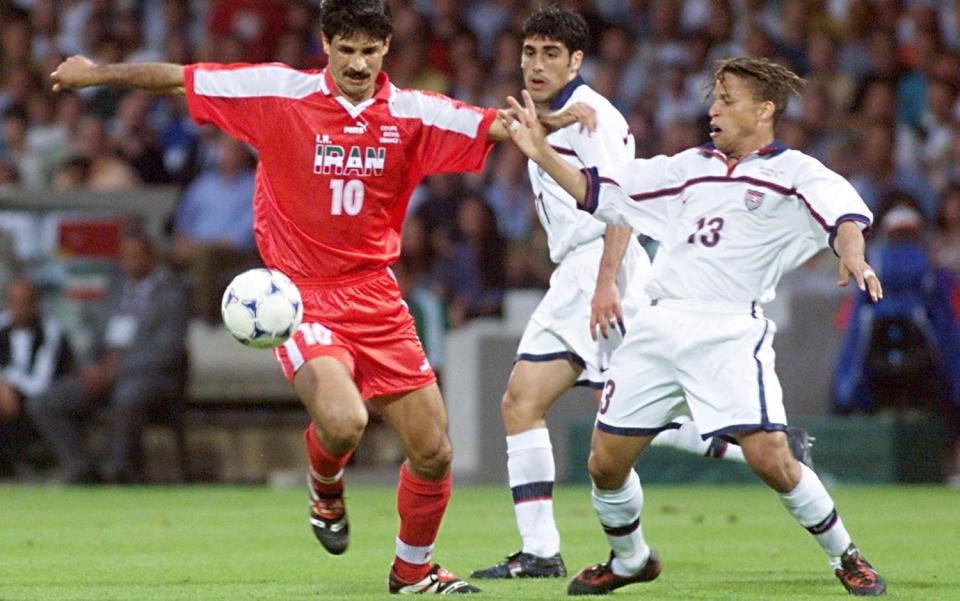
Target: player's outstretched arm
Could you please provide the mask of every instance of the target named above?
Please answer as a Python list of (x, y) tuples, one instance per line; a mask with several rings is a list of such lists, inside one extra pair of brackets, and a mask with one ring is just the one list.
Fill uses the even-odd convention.
[(860, 291), (868, 291), (872, 302), (878, 302), (883, 296), (881, 283), (875, 272), (865, 260), (865, 242), (864, 237), (858, 225), (851, 221), (844, 221), (837, 226), (837, 234), (834, 241), (834, 248), (839, 256), (839, 286), (846, 286), (849, 282), (851, 274), (855, 279)]
[(520, 105), (515, 98), (509, 96), (508, 101), (512, 111), (503, 110), (499, 111), (499, 123), (526, 156), (540, 165), (553, 179), (582, 205), (585, 200), (587, 192), (587, 177), (561, 157), (547, 142), (545, 128), (539, 121), (533, 100), (525, 89), (522, 93), (525, 106)]
[(144, 89), (156, 93), (184, 94), (184, 66), (170, 63), (122, 63), (99, 65), (81, 55), (75, 55), (64, 60), (51, 75), (53, 82), (53, 91), (57, 91), (103, 85), (133, 87)]

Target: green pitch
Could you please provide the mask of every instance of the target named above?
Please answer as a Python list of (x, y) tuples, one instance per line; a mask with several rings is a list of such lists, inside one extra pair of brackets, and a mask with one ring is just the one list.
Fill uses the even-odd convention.
[[(17, 600), (292, 600), (387, 599), (386, 580), (397, 522), (392, 487), (348, 487), (352, 532), (351, 548), (343, 557), (329, 557), (314, 540), (306, 520), (305, 491), (214, 487), (57, 489), (0, 487), (0, 601)], [(615, 591), (615, 598), (662, 600), (815, 600), (847, 598), (812, 537), (791, 521), (774, 495), (759, 485), (738, 487), (646, 486), (645, 533), (662, 558), (665, 570), (656, 582)], [(888, 580), (891, 599), (935, 601), (960, 599), (960, 492), (928, 487), (864, 487), (833, 490), (840, 512), (862, 550)], [(506, 489), (457, 487), (437, 546), (436, 559), (462, 577), (518, 548), (509, 493)], [(554, 499), (568, 568), (573, 571), (606, 558), (606, 546), (584, 488), (560, 488)], [(565, 597), (566, 580), (477, 582), (491, 598), (535, 600)]]

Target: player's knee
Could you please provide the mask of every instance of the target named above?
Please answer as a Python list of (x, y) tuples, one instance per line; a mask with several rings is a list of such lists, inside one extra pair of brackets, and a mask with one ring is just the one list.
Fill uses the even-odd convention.
[(529, 429), (538, 420), (543, 419), (543, 413), (534, 399), (515, 387), (508, 387), (501, 400), (501, 414), (508, 431)]
[(598, 488), (606, 490), (613, 490), (621, 487), (625, 479), (625, 475), (615, 461), (611, 461), (610, 458), (599, 452), (591, 451), (588, 461), (588, 471), (593, 484)]
[(416, 448), (411, 450), (408, 457), (413, 472), (420, 477), (431, 480), (441, 479), (449, 470), (452, 461), (453, 451), (451, 443), (447, 437), (443, 438), (427, 445), (420, 445)]
[(748, 464), (755, 473), (769, 486), (778, 492), (785, 493), (793, 489), (799, 481), (799, 467), (796, 461), (785, 448), (783, 451), (777, 450), (767, 453), (755, 453), (745, 455)]
[(328, 417), (317, 424), (318, 432), (324, 444), (332, 453), (341, 454), (353, 449), (358, 445), (367, 424), (367, 415), (365, 411), (353, 413), (341, 414)]

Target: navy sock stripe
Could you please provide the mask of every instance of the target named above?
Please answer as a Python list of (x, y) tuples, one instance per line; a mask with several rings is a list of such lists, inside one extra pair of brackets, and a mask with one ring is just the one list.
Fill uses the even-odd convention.
[(634, 532), (639, 528), (640, 521), (638, 517), (636, 520), (629, 524), (624, 526), (610, 527), (611, 526), (602, 525), (605, 533), (609, 536), (626, 536)]
[(838, 519), (838, 516), (835, 507), (826, 518), (817, 524), (806, 528), (812, 535), (819, 535), (824, 533), (831, 529), (836, 523)]
[(521, 503), (527, 501), (547, 499), (552, 499), (553, 481), (542, 481), (538, 482), (532, 482), (516, 486), (511, 488), (514, 504)]

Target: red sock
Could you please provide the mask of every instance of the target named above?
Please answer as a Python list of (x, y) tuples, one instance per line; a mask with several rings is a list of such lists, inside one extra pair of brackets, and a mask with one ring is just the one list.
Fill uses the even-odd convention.
[(317, 435), (315, 423), (311, 422), (305, 431), (304, 435), (312, 476), (311, 480), (316, 492), (328, 495), (342, 495), (343, 489), (342, 471), (352, 455), (352, 451), (340, 456), (336, 456), (329, 452), (322, 443)]
[(400, 580), (410, 583), (423, 579), (430, 570), (432, 551), (452, 489), (452, 474), (448, 473), (441, 481), (426, 481), (410, 473), (405, 464), (401, 466), (397, 497), (398, 511), (401, 521), (397, 547), (393, 568), (396, 575)]

